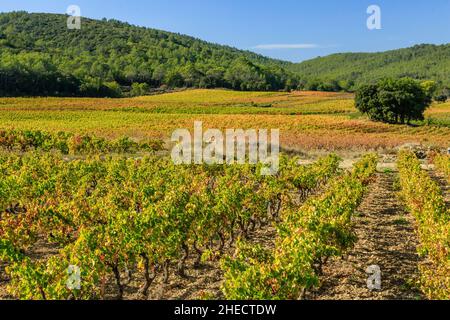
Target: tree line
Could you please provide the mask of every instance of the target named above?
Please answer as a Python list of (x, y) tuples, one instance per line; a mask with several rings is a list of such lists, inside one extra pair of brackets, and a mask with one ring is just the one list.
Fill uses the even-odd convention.
[(311, 89), (325, 86), (325, 89), (339, 90), (341, 89), (353, 91), (363, 84), (374, 83), (384, 78), (402, 78), (407, 77), (422, 81), (427, 80), (435, 80), (439, 90), (438, 95), (450, 95), (450, 44), (440, 45), (432, 45), (424, 44), (407, 48), (377, 53), (342, 53), (314, 59), (297, 64), (288, 65), (288, 69), (300, 75), (305, 86)]

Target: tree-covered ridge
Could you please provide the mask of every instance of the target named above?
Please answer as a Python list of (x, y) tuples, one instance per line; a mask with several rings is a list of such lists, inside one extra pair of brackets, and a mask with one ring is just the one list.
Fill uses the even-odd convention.
[(246, 51), (241, 51), (230, 47), (213, 44), (183, 35), (135, 26), (114, 20), (95, 20), (83, 18), (81, 30), (68, 30), (67, 25), (67, 16), (51, 14), (31, 14), (24, 12), (0, 13), (0, 95), (53, 95), (110, 96), (121, 95), (123, 89), (139, 94), (160, 86), (177, 87), (202, 87), (206, 88), (221, 87), (242, 90), (277, 90), (297, 87), (297, 77), (284, 69), (289, 63), (271, 59)]
[(185, 87), (200, 88), (226, 88), (238, 90), (267, 91), (294, 89), (328, 91), (354, 91), (362, 84), (373, 83), (382, 78), (410, 77), (417, 79), (436, 80), (442, 97), (450, 95), (450, 87), (450, 44), (440, 46), (424, 45), (381, 53), (350, 53), (333, 55), (296, 64), (268, 58), (251, 52), (206, 42), (192, 37), (158, 30), (135, 26), (115, 20), (95, 20), (83, 18), (81, 30), (68, 30), (66, 15), (44, 14), (31, 14), (24, 12), (0, 13), (0, 96), (107, 96), (111, 97), (144, 95), (153, 89)]
[(352, 89), (363, 83), (373, 83), (383, 78), (389, 77), (394, 78), (409, 77), (421, 80), (433, 80), (437, 81), (440, 87), (450, 87), (450, 44), (444, 45), (419, 45), (409, 48), (377, 53), (348, 53), (336, 54), (325, 57), (321, 57), (298, 64), (289, 66), (289, 69), (301, 75), (305, 86), (312, 89), (324, 83), (331, 87), (339, 85), (341, 87), (347, 89)]

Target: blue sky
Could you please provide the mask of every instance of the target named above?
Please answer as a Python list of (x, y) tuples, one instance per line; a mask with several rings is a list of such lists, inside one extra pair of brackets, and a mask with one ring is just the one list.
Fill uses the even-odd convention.
[[(267, 56), (296, 62), (337, 52), (367, 52), (382, 51), (424, 43), (450, 43), (450, 0), (227, 0), (107, 0), (0, 0), (0, 12), (23, 10), (35, 12), (65, 13), (68, 6), (73, 4), (80, 6), (82, 16), (97, 18), (113, 18), (144, 26), (191, 35), (209, 41), (254, 51)], [(366, 25), (368, 15), (366, 11), (370, 5), (378, 5), (381, 9), (382, 30), (369, 30)]]

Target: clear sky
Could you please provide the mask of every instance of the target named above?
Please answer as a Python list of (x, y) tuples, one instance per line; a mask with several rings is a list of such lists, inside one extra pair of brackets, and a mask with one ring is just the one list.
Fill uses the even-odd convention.
[[(382, 51), (426, 43), (442, 44), (450, 42), (450, 0), (125, 0), (0, 0), (0, 12), (19, 10), (34, 12), (65, 13), (68, 5), (79, 5), (82, 16), (94, 18), (113, 18), (135, 24), (190, 35), (209, 41), (254, 51), (272, 57), (296, 62), (337, 52), (364, 52)], [(366, 9), (371, 5), (378, 5), (381, 10), (381, 30), (369, 30), (366, 22), (369, 16)]]

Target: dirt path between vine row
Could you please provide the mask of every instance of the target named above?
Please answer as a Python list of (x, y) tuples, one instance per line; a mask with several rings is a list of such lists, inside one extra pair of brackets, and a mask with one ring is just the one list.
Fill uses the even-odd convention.
[[(407, 213), (398, 200), (394, 186), (395, 173), (378, 173), (354, 219), (354, 226), (358, 239), (354, 247), (345, 257), (333, 259), (324, 268), (321, 289), (310, 294), (309, 299), (326, 300), (399, 300), (422, 299), (424, 298), (416, 287), (418, 276), (418, 266), (420, 259), (416, 250), (418, 242), (415, 230), (415, 222), (413, 217)], [(381, 290), (374, 291), (368, 290), (367, 281), (370, 275), (366, 273), (367, 267), (377, 265), (381, 270)]]

